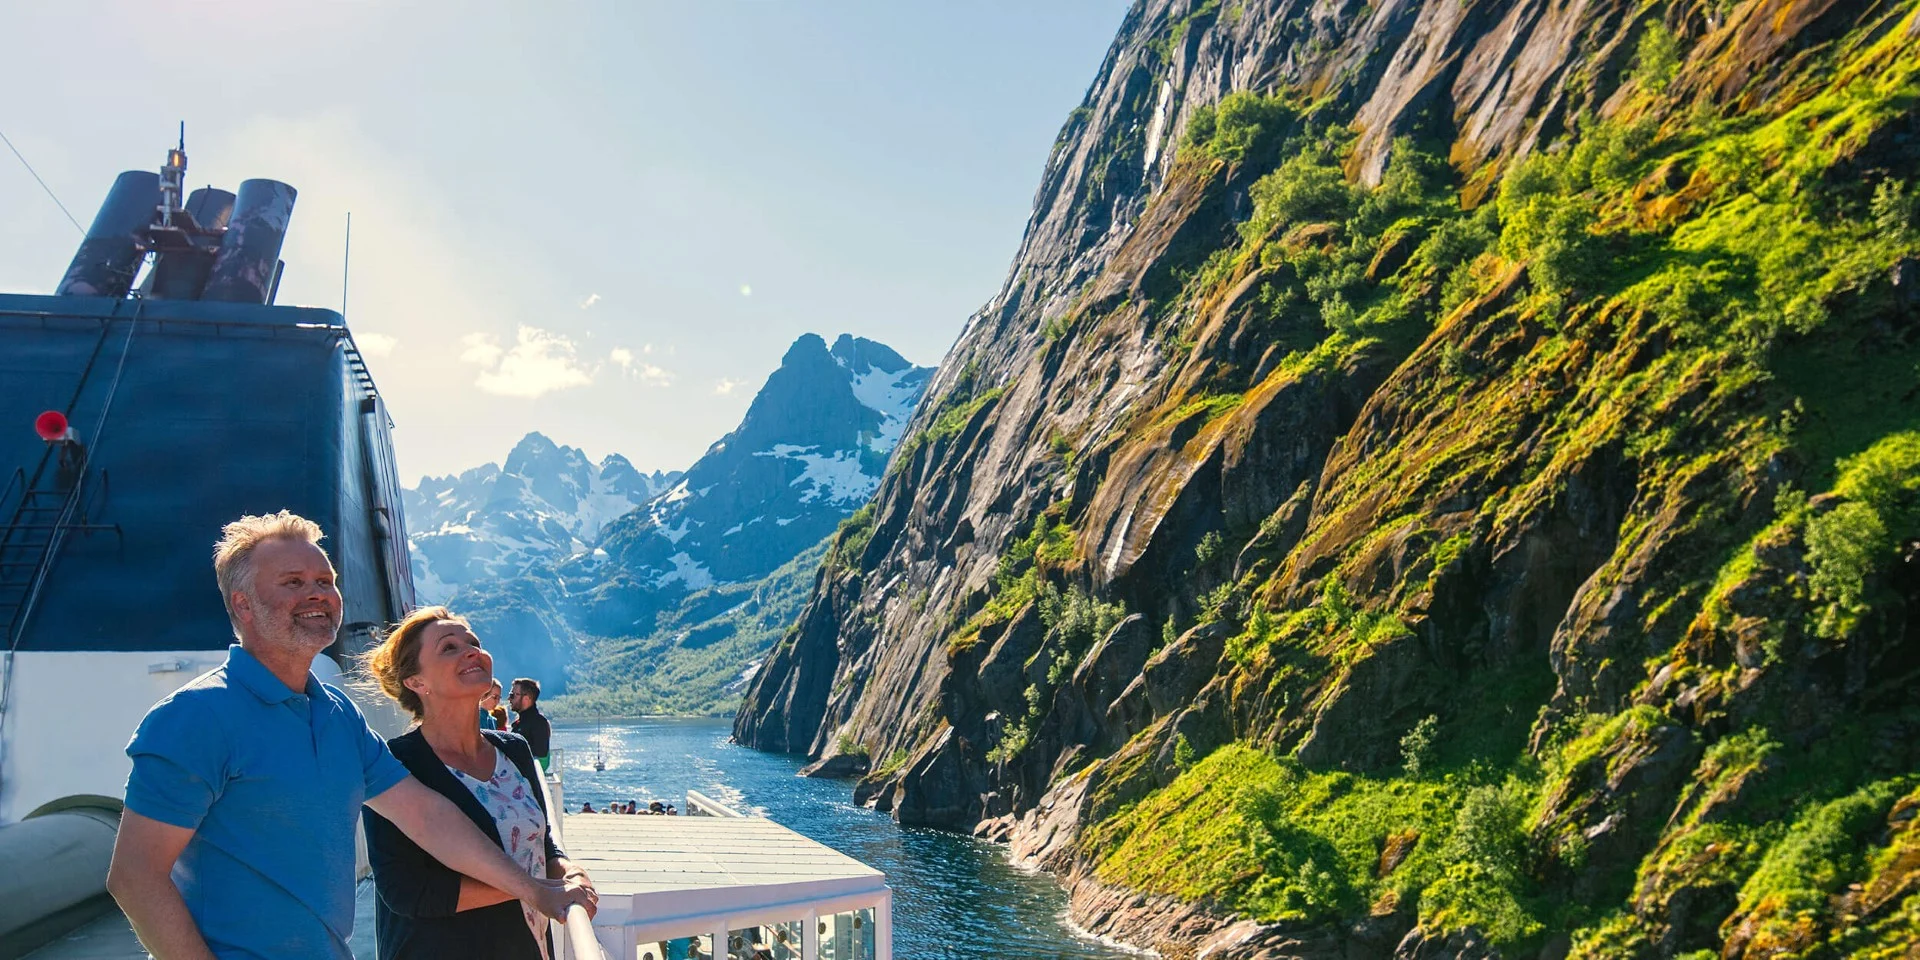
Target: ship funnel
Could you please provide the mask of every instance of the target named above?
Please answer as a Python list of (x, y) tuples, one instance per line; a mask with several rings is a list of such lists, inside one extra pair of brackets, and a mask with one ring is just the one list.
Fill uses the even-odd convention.
[(161, 200), (159, 174), (147, 171), (127, 171), (118, 176), (101, 206), (56, 291), (57, 295), (122, 297), (127, 294), (144, 255), (139, 242)]
[(231, 216), (201, 298), (207, 300), (266, 304), (273, 290), (277, 265), (297, 192), (292, 186), (273, 180), (251, 179), (242, 182), (232, 208)]
[(191, 247), (170, 250), (156, 260), (152, 278), (151, 295), (157, 298), (191, 300), (200, 298), (212, 272), (221, 234), (228, 225), (235, 207), (236, 197), (232, 192), (210, 187), (194, 190), (183, 207), (190, 216), (188, 222), (200, 229), (192, 236)]

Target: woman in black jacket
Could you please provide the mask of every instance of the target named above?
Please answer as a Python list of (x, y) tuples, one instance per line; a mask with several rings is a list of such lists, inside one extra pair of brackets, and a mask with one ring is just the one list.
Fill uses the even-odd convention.
[[(564, 879), (592, 891), (590, 879), (553, 843), (537, 766), (525, 740), (515, 734), (479, 730), (473, 718), (492, 683), (492, 661), (466, 622), (443, 607), (429, 607), (408, 615), (366, 659), (366, 670), (385, 693), (416, 717), (417, 727), (388, 742), (393, 753), (422, 783), (446, 796), (535, 876)], [(375, 925), (379, 960), (456, 957), (466, 960), (547, 960), (552, 954), (545, 917), (495, 888), (443, 866), (381, 816), (367, 809), (363, 815), (376, 888)]]

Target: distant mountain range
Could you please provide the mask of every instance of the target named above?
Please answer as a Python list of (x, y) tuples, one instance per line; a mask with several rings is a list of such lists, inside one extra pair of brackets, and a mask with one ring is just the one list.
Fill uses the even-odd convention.
[[(842, 334), (832, 345), (809, 333), (796, 340), (755, 398), (742, 422), (684, 472), (641, 472), (616, 453), (594, 464), (583, 452), (533, 432), (517, 443), (503, 465), (486, 464), (456, 475), (424, 478), (405, 501), (416, 582), (422, 602), (445, 602), (472, 619), (496, 658), (496, 674), (538, 676), (552, 693), (626, 691), (620, 698), (595, 697), (595, 708), (652, 712), (730, 712), (743, 681), (798, 604), (771, 602), (794, 593), (788, 581), (810, 581), (814, 564), (797, 565), (873, 494), (932, 373), (877, 342)], [(672, 662), (675, 683), (665, 691), (648, 682), (645, 673)], [(777, 572), (782, 585), (762, 584)]]
[(640, 473), (623, 455), (610, 454), (596, 466), (577, 448), (559, 445), (535, 431), (515, 445), (503, 466), (490, 463), (453, 475), (423, 478), (418, 488), (403, 491), (415, 582), (422, 600), (441, 603), (459, 587), (478, 580), (516, 576), (542, 564), (551, 565), (588, 550), (607, 523), (641, 506), (677, 482), (679, 472)]

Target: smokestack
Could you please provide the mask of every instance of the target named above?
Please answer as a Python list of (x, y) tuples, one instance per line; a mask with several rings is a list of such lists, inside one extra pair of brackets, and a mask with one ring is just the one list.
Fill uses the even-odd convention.
[(56, 290), (56, 295), (124, 297), (128, 292), (143, 256), (137, 245), (138, 237), (151, 222), (161, 199), (158, 173), (146, 171), (126, 171), (117, 177)]
[[(218, 246), (210, 240), (198, 240), (192, 249), (169, 250), (158, 257), (154, 268), (150, 295), (156, 298), (188, 300), (198, 299), (206, 286), (212, 270)], [(236, 199), (234, 193), (210, 187), (194, 190), (184, 206), (193, 223), (205, 230), (218, 231), (227, 227), (234, 209)]]
[(229, 223), (201, 298), (205, 300), (266, 304), (273, 287), (275, 269), (298, 191), (286, 184), (268, 179), (251, 179), (241, 182)]

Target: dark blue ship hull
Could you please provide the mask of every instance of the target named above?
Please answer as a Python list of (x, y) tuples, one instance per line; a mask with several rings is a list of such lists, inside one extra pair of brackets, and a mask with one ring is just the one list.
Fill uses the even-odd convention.
[(321, 523), (347, 605), (341, 645), (357, 648), (369, 627), (398, 619), (414, 602), (388, 415), (338, 313), (323, 309), (202, 301), (0, 294), (0, 525), (16, 517), (10, 570), (0, 570), (0, 585), (24, 576), (33, 530), (49, 517), (19, 510), (30, 489), (58, 484), (57, 449), (34, 433), (35, 418), (45, 410), (63, 411), (87, 454), (78, 509), (65, 518), (59, 549), (49, 554), (37, 591), (7, 638), (13, 651), (214, 651), (233, 637), (211, 570), (211, 550), (223, 524), (244, 514), (288, 509)]

